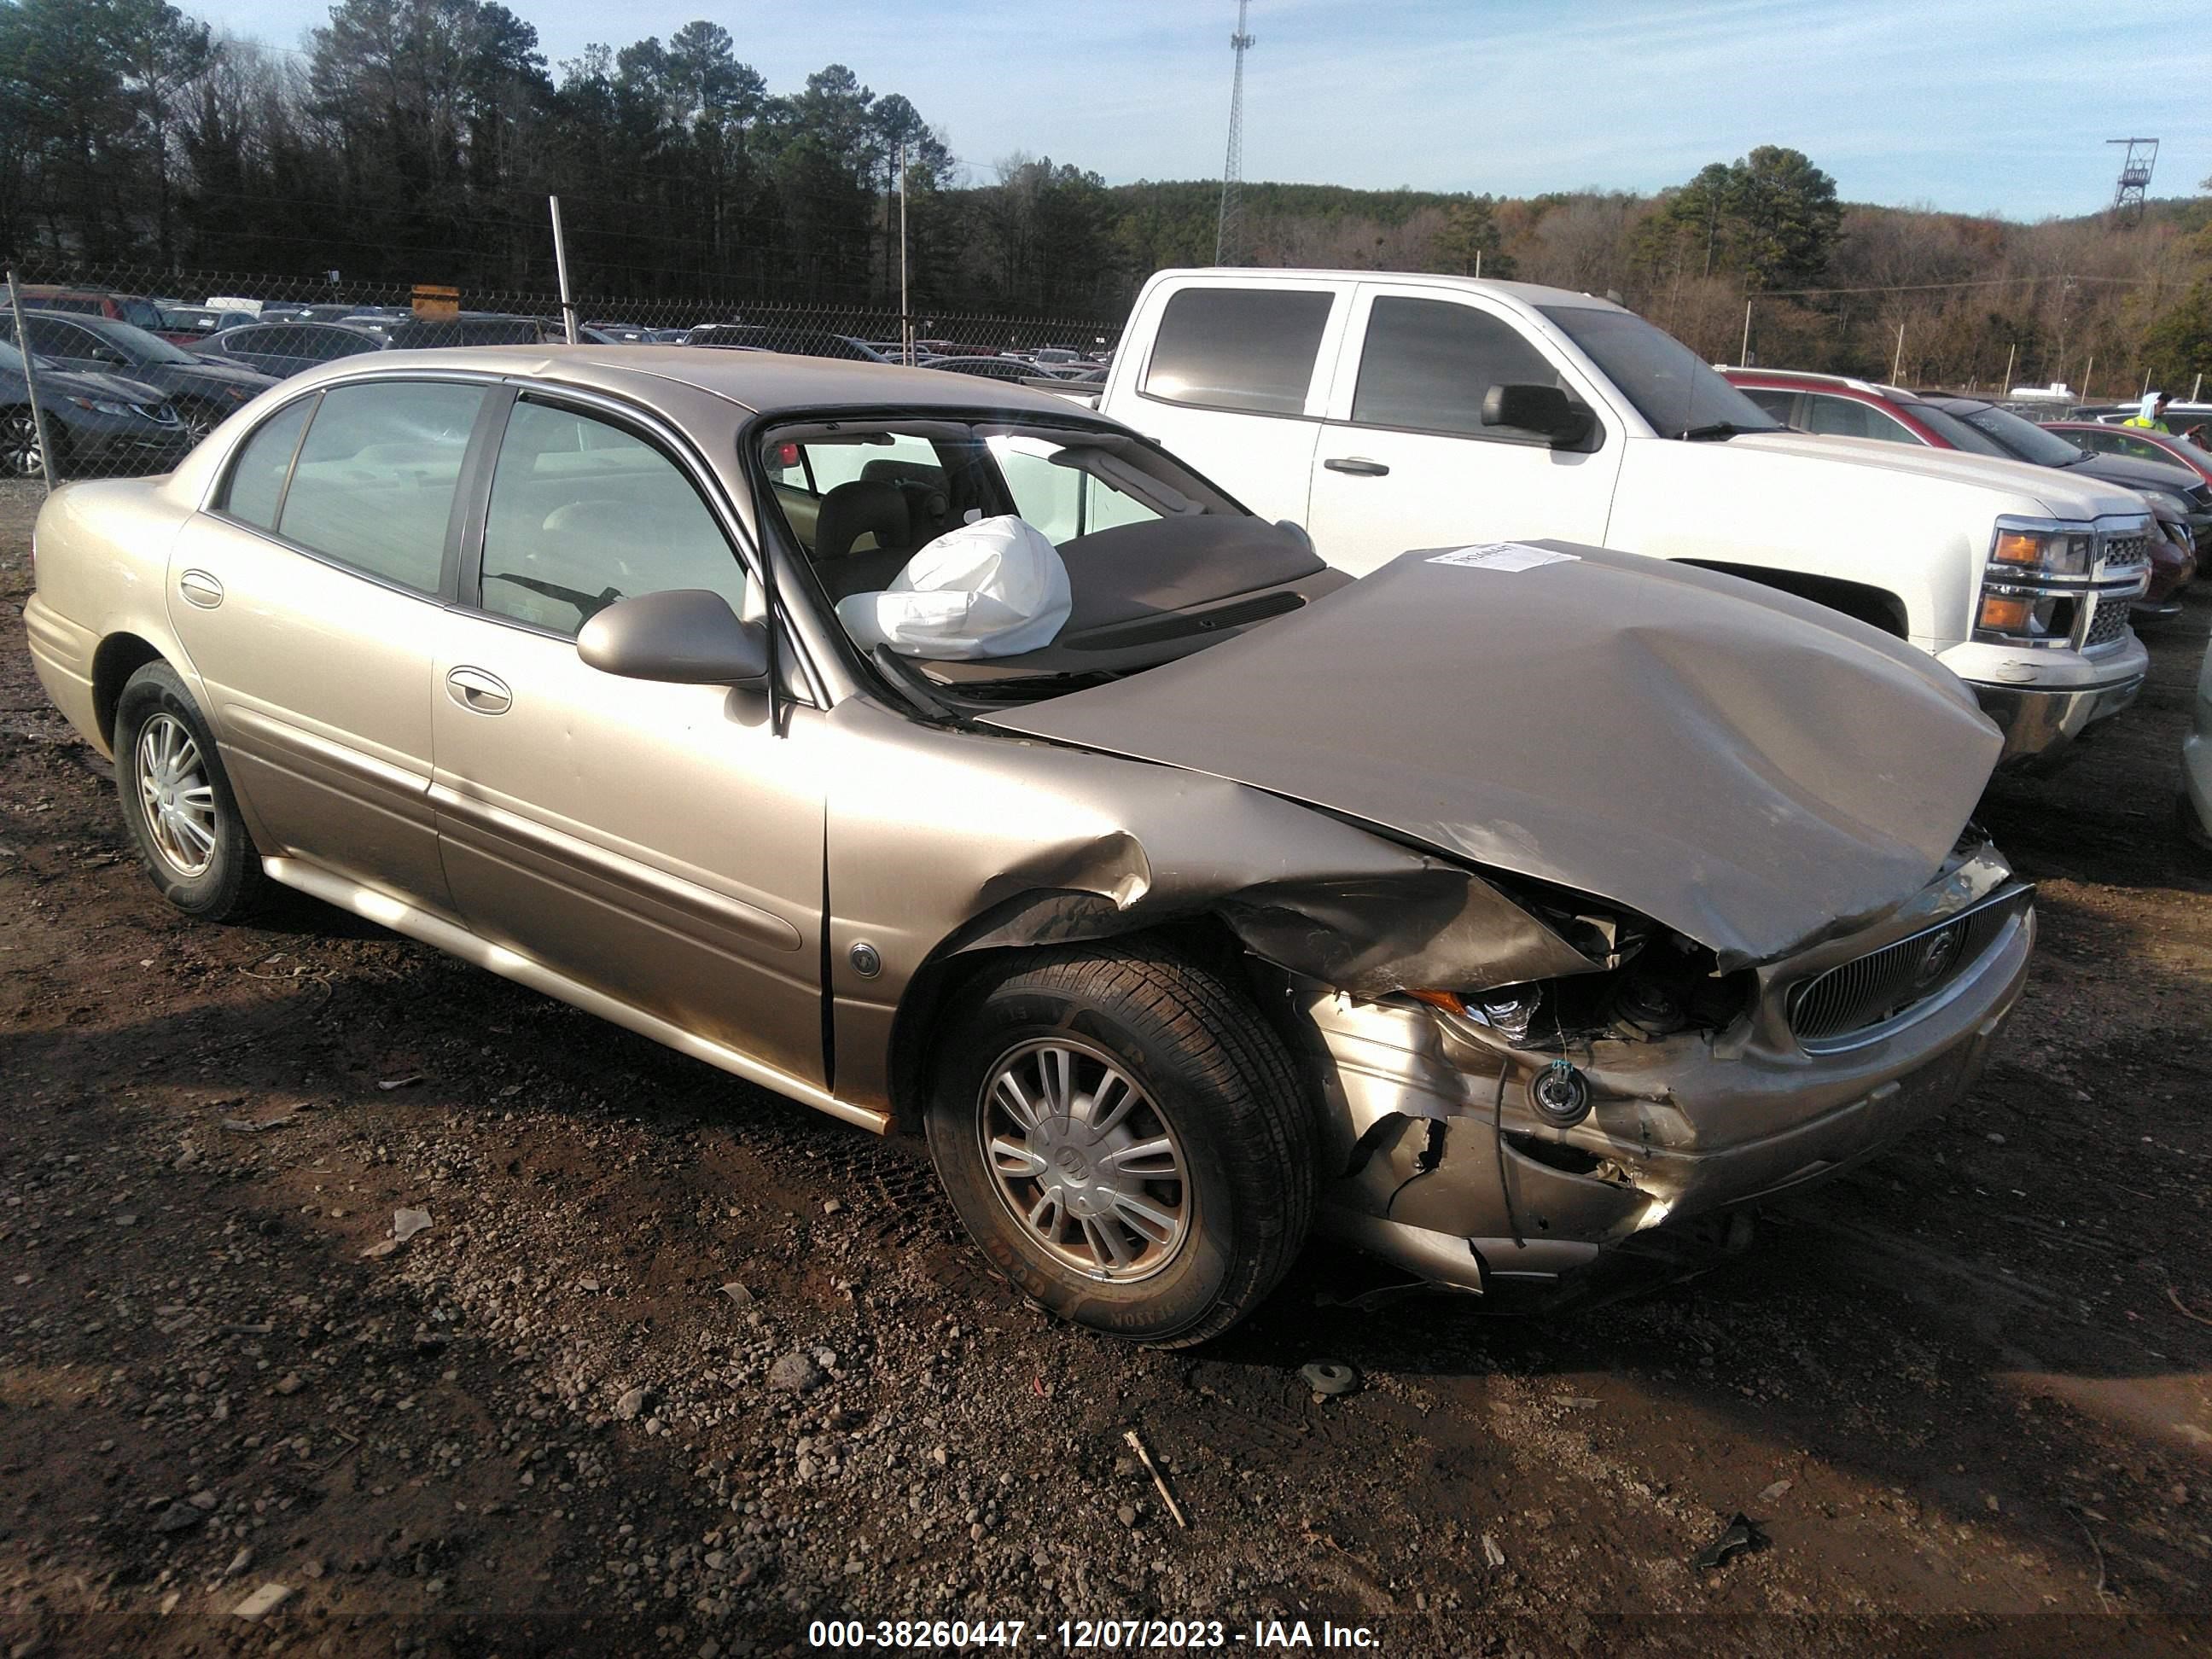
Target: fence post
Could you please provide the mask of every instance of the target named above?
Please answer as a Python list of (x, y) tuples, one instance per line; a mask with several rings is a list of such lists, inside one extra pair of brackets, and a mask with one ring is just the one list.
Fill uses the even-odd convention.
[(572, 300), (565, 252), (565, 243), (559, 198), (553, 194), (549, 198), (552, 232), (556, 263), (556, 272), (566, 343), (573, 346), (580, 343), (575, 305)]
[(17, 349), (22, 358), (27, 394), (32, 416), (34, 437), (40, 459), (40, 473), (46, 495), (51, 495), (55, 483), (56, 455), (47, 436), (45, 417), (38, 388), (33, 356), (23, 315), (15, 270), (11, 265), (5, 275)]

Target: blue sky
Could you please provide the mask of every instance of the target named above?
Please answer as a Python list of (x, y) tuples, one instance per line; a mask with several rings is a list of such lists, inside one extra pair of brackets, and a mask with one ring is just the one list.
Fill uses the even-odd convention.
[[(2153, 194), (2188, 194), (2212, 169), (2212, 31), (2192, 6), (2073, 0), (1254, 0), (1246, 93), (1246, 178), (1525, 194), (1595, 186), (1651, 191), (1765, 142), (1798, 147), (1836, 177), (1846, 199), (2038, 217), (2094, 210), (2109, 198), (2119, 152), (2100, 141), (2135, 134), (2162, 138)], [(1233, 0), (776, 0), (511, 1), (556, 63), (597, 39), (618, 46), (705, 15), (731, 30), (739, 53), (782, 92), (827, 62), (846, 62), (877, 92), (904, 92), (981, 176), (996, 159), (1019, 149), (1096, 169), (1110, 181), (1218, 175), (1229, 98)], [(179, 0), (222, 28), (295, 48), (324, 12), (278, 0)]]

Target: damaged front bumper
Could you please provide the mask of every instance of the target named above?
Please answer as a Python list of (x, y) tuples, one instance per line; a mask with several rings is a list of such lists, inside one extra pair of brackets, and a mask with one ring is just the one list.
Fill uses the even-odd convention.
[[(1480, 1292), (1495, 1278), (1550, 1279), (1593, 1261), (1609, 1246), (1662, 1222), (1760, 1200), (1836, 1174), (1874, 1155), (1955, 1101), (1973, 1085), (2025, 982), (2033, 937), (2033, 889), (2004, 877), (1968, 890), (1949, 878), (1882, 923), (1759, 967), (1751, 1009), (1727, 1030), (1632, 1041), (1611, 1037), (1516, 1046), (1486, 1024), (1399, 997), (1365, 1001), (1307, 982), (1296, 989), (1330, 1124), (1322, 1228), (1425, 1281)], [(1850, 991), (1887, 973), (1910, 980), (1944, 948), (1965, 958), (1938, 965), (1927, 993), (1856, 1028), (1808, 1037), (1809, 986)], [(1531, 1103), (1531, 1084), (1561, 1060), (1578, 1070), (1591, 1099), (1589, 1114), (1571, 1128), (1554, 1127)]]

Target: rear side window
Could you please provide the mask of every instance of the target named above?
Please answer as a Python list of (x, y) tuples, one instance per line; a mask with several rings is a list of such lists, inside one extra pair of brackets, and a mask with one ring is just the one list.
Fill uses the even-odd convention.
[(1869, 404), (1830, 395), (1816, 393), (1808, 395), (1808, 428), (1814, 433), (1909, 444), (1919, 443), (1918, 438), (1893, 418)]
[(1480, 416), (1485, 397), (1493, 385), (1522, 383), (1560, 386), (1559, 373), (1508, 324), (1476, 308), (1448, 301), (1382, 296), (1372, 301), (1351, 417), (1355, 423), (1473, 435), (1509, 435), (1512, 428), (1485, 428)]
[(305, 345), (292, 348), (322, 362), (377, 349), (376, 341), (343, 330), (328, 328), (301, 328), (291, 331)]
[(673, 589), (703, 589), (718, 593), (740, 616), (745, 606), (744, 571), (696, 489), (671, 457), (631, 432), (586, 414), (524, 400), (514, 405), (496, 464), (483, 540), (481, 604), (483, 611), (572, 636), (599, 610), (620, 599)]
[(1324, 292), (1194, 287), (1172, 295), (1164, 312), (1141, 390), (1155, 398), (1207, 407), (1281, 415), (1301, 414), (1334, 296)]
[(448, 520), (467, 443), (483, 394), (478, 386), (429, 382), (384, 381), (335, 387), (324, 393), (304, 441), (283, 502), (279, 532), (286, 538), (368, 574), (428, 594), (440, 589)]
[(1739, 387), (1743, 395), (1775, 418), (1786, 423), (1790, 420), (1796, 396), (1795, 392), (1774, 388)]
[(222, 509), (231, 517), (264, 529), (274, 530), (283, 489), (301, 435), (315, 400), (310, 398), (297, 401), (267, 420), (240, 447), (226, 484)]

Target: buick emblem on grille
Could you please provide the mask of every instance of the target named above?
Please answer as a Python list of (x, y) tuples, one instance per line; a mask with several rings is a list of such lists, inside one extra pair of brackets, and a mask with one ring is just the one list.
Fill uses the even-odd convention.
[(1931, 937), (1923, 948), (1912, 980), (1914, 990), (1926, 989), (1941, 979), (1952, 964), (1959, 951), (1961, 935), (1957, 928), (1947, 928)]

